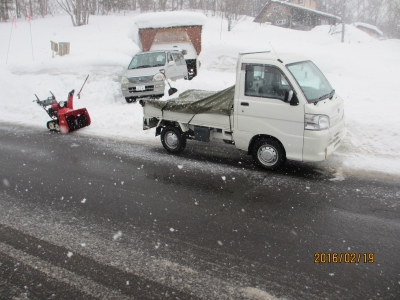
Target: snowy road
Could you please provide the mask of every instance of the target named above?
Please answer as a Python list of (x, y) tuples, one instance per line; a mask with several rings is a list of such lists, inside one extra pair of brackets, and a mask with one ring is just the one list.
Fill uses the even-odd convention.
[[(185, 152), (178, 156), (168, 154), (159, 143), (152, 145), (140, 145), (121, 140), (103, 139), (71, 134), (61, 135), (38, 129), (0, 124), (0, 177), (1, 181), (0, 208), (0, 294), (6, 298), (35, 299), (51, 298), (64, 299), (231, 299), (397, 299), (400, 294), (400, 240), (400, 185), (398, 180), (344, 177), (315, 166), (290, 162), (281, 172), (267, 172), (254, 168), (251, 158), (226, 145), (189, 142)], [(350, 263), (354, 252), (357, 263)]]

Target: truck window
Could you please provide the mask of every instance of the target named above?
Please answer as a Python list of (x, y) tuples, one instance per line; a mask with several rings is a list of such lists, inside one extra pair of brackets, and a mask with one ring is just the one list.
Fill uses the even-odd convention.
[(302, 90), (308, 102), (312, 102), (328, 98), (330, 94), (334, 91), (332, 87), (322, 72), (318, 68), (315, 64), (310, 61), (306, 61), (287, 65), (288, 69), (292, 74)]
[(245, 95), (248, 96), (268, 98), (273, 98), (283, 100), (285, 96), (285, 92), (289, 90), (290, 86), (287, 81), (282, 72), (277, 68), (272, 66), (264, 65), (250, 64), (246, 64), (245, 85)]

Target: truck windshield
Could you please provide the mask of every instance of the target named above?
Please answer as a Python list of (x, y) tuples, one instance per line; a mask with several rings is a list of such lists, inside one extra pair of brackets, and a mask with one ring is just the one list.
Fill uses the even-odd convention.
[(334, 90), (324, 75), (313, 62), (309, 61), (305, 61), (297, 63), (289, 64), (288, 63), (287, 67), (296, 80), (303, 92), (308, 102), (316, 102), (327, 98), (331, 98), (334, 94)]
[(166, 56), (165, 52), (153, 52), (149, 53), (141, 53), (134, 56), (131, 61), (128, 67), (128, 69), (148, 68), (155, 67), (164, 66), (166, 61)]

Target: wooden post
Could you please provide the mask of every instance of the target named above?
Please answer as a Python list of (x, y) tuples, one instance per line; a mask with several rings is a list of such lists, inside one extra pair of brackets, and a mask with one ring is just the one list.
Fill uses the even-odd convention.
[(52, 41), (49, 42), (51, 42), (52, 58), (54, 58), (54, 52), (56, 52), (57, 54), (58, 50), (58, 44)]

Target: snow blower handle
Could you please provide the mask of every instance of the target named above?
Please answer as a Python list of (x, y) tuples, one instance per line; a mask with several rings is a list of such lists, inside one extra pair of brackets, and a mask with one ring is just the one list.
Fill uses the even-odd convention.
[(80, 98), (80, 94), (89, 76), (88, 74), (80, 90), (77, 95), (78, 97), (79, 100)]
[(38, 96), (35, 93), (36, 100), (32, 100), (32, 102), (36, 102), (36, 103), (44, 108), (44, 107), (52, 104), (55, 103), (56, 98), (55, 98), (54, 94), (50, 91), (50, 92), (52, 96), (51, 96), (44, 100), (40, 100)]

